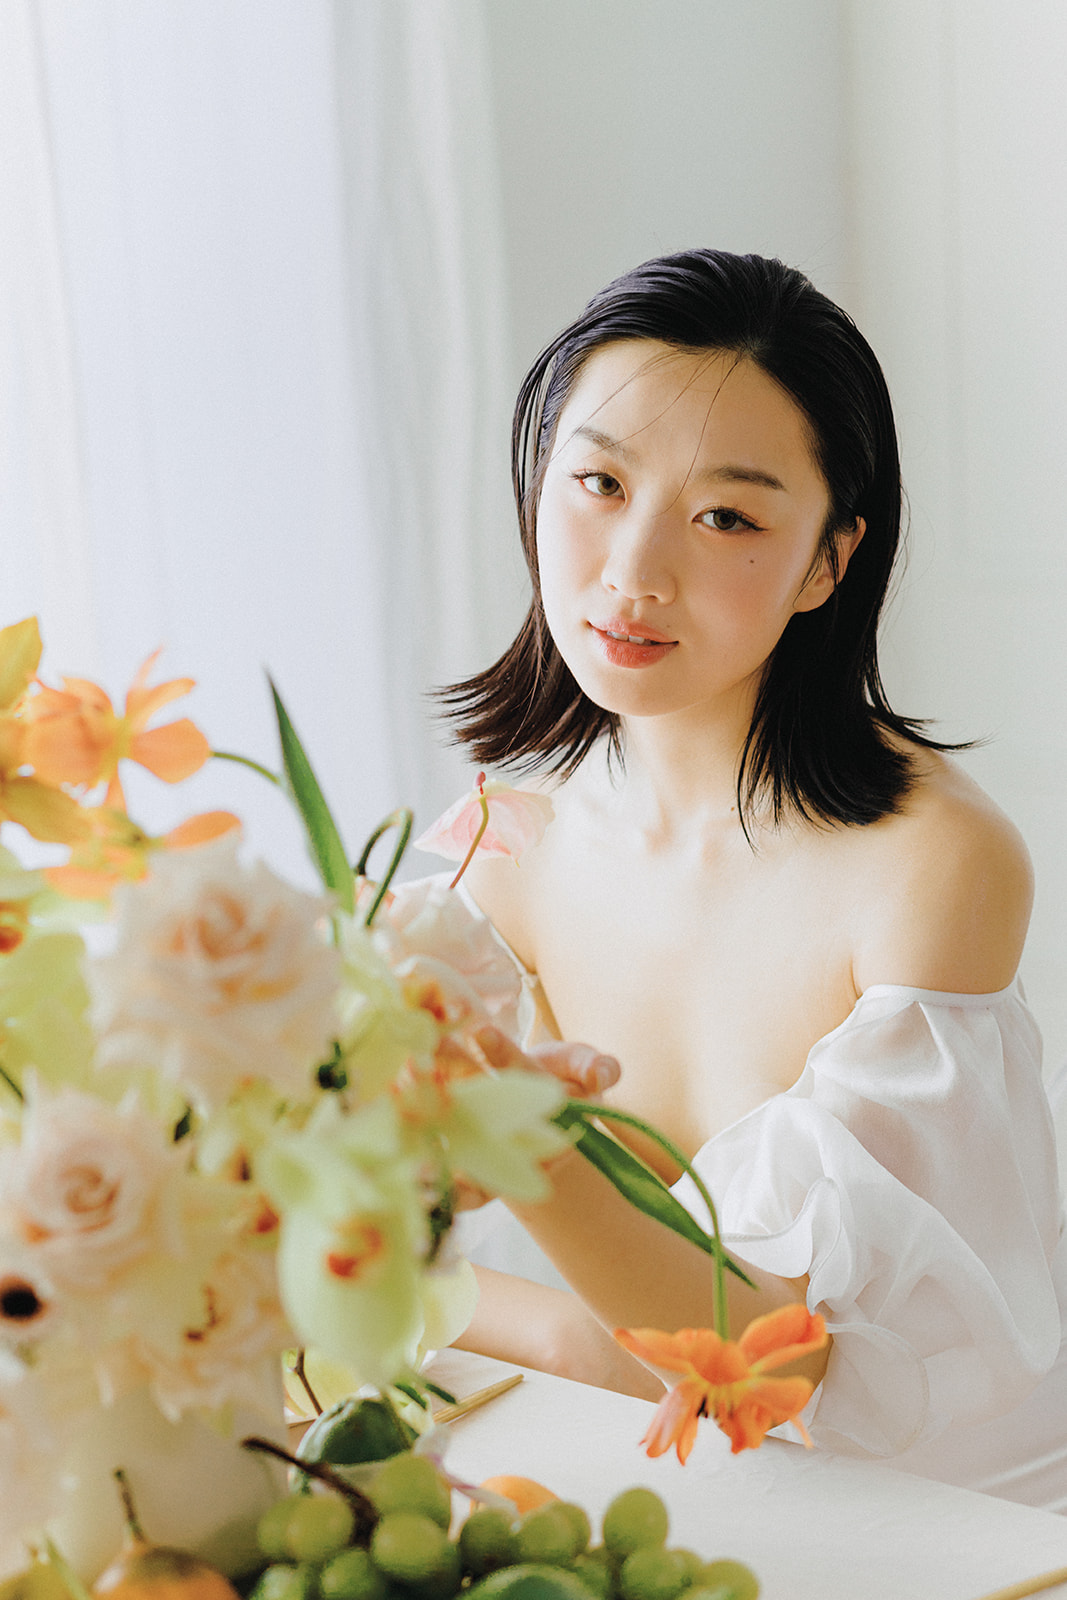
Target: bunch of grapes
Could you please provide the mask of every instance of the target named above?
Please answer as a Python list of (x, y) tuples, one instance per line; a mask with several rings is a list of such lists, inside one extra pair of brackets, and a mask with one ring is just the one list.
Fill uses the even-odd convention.
[(306, 1487), (273, 1505), (259, 1522), (259, 1542), (266, 1564), (257, 1580), (250, 1600), (454, 1600), (659, 1600), (756, 1600), (760, 1587), (750, 1568), (733, 1560), (706, 1561), (691, 1551), (667, 1546), (668, 1514), (661, 1498), (648, 1488), (633, 1488), (615, 1497), (604, 1515), (600, 1544), (593, 1545), (589, 1519), (580, 1506), (552, 1498), (516, 1517), (497, 1507), (477, 1507), (453, 1534), (451, 1490), (429, 1459), (405, 1451), (384, 1461), (367, 1491), (374, 1515), (362, 1523), (348, 1500), (339, 1493)]

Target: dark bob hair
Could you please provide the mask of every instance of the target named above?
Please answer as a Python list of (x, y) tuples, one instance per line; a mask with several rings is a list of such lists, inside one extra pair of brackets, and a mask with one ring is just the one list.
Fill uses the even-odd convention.
[(686, 351), (723, 351), (755, 363), (790, 395), (808, 421), (815, 458), (828, 487), (830, 507), (821, 545), (837, 574), (837, 535), (863, 517), (867, 528), (831, 598), (817, 609), (793, 615), (766, 667), (738, 770), (739, 813), (746, 823), (767, 802), (776, 825), (791, 811), (814, 821), (866, 824), (899, 808), (912, 777), (911, 761), (892, 734), (920, 747), (948, 749), (923, 735), (921, 723), (895, 714), (887, 702), (877, 663), (876, 634), (900, 537), (901, 493), (898, 449), (889, 393), (877, 359), (851, 319), (795, 269), (759, 256), (696, 249), (647, 262), (612, 283), (538, 357), (519, 390), (513, 429), (513, 478), (523, 545), (533, 587), (531, 607), (514, 643), (489, 670), (438, 691), (457, 734), (478, 763), (571, 774), (602, 736), (617, 757), (624, 757), (619, 718), (588, 699), (559, 654), (544, 619), (536, 551), (536, 509), (562, 409), (589, 355), (616, 340), (649, 339)]

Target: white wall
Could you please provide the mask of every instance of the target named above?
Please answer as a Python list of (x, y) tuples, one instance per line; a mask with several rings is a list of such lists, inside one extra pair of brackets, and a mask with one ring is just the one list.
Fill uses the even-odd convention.
[(1060, 1), (958, 0), (756, 0), (740, 6), (727, 0), (524, 0), (487, 0), (505, 202), (507, 255), (518, 368), (610, 277), (649, 256), (696, 243), (782, 256), (853, 312), (882, 359), (896, 402), (912, 516), (908, 562), (885, 641), (884, 665), (893, 700), (904, 713), (934, 718), (944, 739), (989, 738), (963, 761), (1021, 826), (1035, 858), (1039, 895), (1022, 973), (1048, 1040), (1050, 1065), (1067, 1056), (1067, 730), (1062, 616), (1067, 612), (1067, 548), (1060, 517), (1067, 500), (1067, 303), (1061, 287), (1067, 274), (1067, 10)]
[(1062, 641), (1067, 600), (1067, 453), (1063, 446), (1067, 417), (1067, 107), (1062, 88), (1067, 67), (1067, 9), (1052, 0), (1013, 7), (1002, 0), (960, 0), (932, 7), (923, 0), (856, 0), (849, 56), (854, 136), (849, 207), (856, 250), (856, 314), (884, 361), (898, 410), (912, 515), (910, 562), (886, 657), (894, 698), (907, 713), (937, 715), (948, 738), (987, 738), (965, 764), (1022, 828), (1034, 858), (1038, 896), (1022, 974), (1046, 1037), (1049, 1069), (1067, 1058), (1067, 657)]
[(494, 81), (507, 259), (517, 378), (543, 344), (573, 317), (592, 293), (643, 259), (700, 244), (780, 256), (804, 268), (830, 295), (840, 294), (851, 254), (844, 194), (845, 128), (843, 123), (845, 39), (837, 0), (675, 0), (485, 0)]

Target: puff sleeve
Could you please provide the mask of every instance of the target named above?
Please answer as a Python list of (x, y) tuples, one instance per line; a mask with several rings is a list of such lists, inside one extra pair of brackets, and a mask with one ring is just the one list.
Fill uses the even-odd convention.
[[(1054, 1137), (1040, 1073), (1040, 1036), (1017, 987), (989, 996), (955, 995), (881, 985), (865, 992), (848, 1020), (814, 1047), (798, 1083), (707, 1142), (693, 1162), (717, 1201), (725, 1243), (739, 1259), (784, 1277), (809, 1277), (808, 1306), (826, 1316), (834, 1342), (826, 1376), (808, 1415), (812, 1440), (828, 1449), (850, 1454), (895, 1455), (963, 1421), (977, 1422), (1012, 1409), (1051, 1368), (1061, 1342), (1061, 1319), (1051, 1265), (1063, 1226)], [(699, 1202), (688, 1178), (675, 1191), (700, 1216)]]

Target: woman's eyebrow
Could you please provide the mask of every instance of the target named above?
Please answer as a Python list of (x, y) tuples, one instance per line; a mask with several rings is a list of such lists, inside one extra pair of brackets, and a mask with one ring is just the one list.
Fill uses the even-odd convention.
[(738, 482), (751, 484), (781, 492), (787, 492), (786, 487), (779, 478), (765, 470), (737, 464), (725, 464), (712, 468), (697, 469), (692, 475), (695, 480), (703, 482)]
[[(720, 483), (737, 482), (750, 484), (780, 492), (786, 492), (786, 486), (777, 476), (763, 469), (733, 463), (696, 469), (691, 476), (694, 481), (708, 483)], [(610, 452), (623, 461), (633, 462), (639, 459), (638, 453), (623, 442), (588, 423), (575, 428), (571, 437), (584, 439), (598, 448)]]
[(622, 460), (632, 462), (638, 459), (637, 452), (619, 440), (588, 424), (584, 424), (574, 428), (571, 438), (583, 438), (598, 448), (611, 452)]

